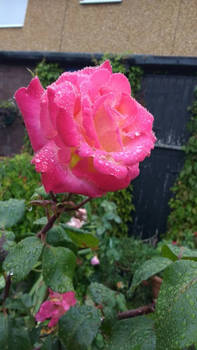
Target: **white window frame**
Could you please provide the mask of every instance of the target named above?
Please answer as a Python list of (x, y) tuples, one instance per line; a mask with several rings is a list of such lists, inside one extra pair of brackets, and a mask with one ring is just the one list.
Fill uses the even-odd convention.
[(0, 28), (20, 28), (24, 26), (25, 18), (28, 4), (28, 0), (0, 0)]
[(120, 3), (123, 1), (121, 0), (80, 0), (80, 4), (82, 5), (89, 4), (99, 4), (112, 3), (110, 4), (115, 3)]

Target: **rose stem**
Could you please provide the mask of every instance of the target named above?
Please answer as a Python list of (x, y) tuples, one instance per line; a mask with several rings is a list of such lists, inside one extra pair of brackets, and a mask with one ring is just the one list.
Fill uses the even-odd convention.
[(125, 319), (142, 315), (150, 313), (153, 313), (155, 310), (155, 304), (153, 301), (153, 303), (148, 305), (142, 306), (138, 308), (130, 310), (125, 311), (120, 313), (118, 313), (118, 320)]

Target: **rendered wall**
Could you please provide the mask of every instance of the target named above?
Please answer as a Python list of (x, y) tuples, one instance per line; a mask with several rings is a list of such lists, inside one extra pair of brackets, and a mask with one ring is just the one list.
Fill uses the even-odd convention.
[(71, 52), (100, 52), (166, 55), (197, 56), (197, 37), (196, 33), (197, 23), (197, 0), (124, 0), (119, 4), (85, 5), (80, 5), (78, 0), (29, 0), (25, 24), (23, 28), (14, 28), (0, 29), (0, 50), (50, 51)]

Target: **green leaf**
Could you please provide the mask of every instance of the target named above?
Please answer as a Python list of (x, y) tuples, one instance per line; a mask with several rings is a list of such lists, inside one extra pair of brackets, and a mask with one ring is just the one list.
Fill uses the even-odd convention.
[[(156, 346), (156, 340), (154, 332), (154, 324), (152, 319), (145, 316), (142, 316), (134, 318), (118, 321), (116, 321), (112, 330), (111, 339), (107, 350), (152, 350), (156, 349), (155, 344)], [(164, 347), (163, 350), (168, 348)]]
[(41, 348), (39, 349), (42, 350), (58, 350), (60, 349), (60, 345), (57, 338), (54, 338), (54, 337), (50, 335), (48, 336), (44, 339), (42, 340), (43, 342), (43, 344)]
[(43, 276), (41, 274), (38, 279), (34, 284), (32, 287), (31, 291), (28, 293), (32, 296), (33, 302), (33, 306), (32, 313), (35, 315), (38, 311), (40, 307), (40, 306), (44, 300), (46, 296), (47, 289), (48, 289), (46, 285), (43, 280)]
[(196, 330), (197, 324), (197, 263), (193, 261), (179, 260), (168, 267), (164, 273), (162, 286), (156, 306), (156, 322), (157, 350), (161, 350), (166, 349), (171, 350), (175, 350), (190, 346), (197, 341), (197, 334)]
[(97, 248), (99, 244), (99, 239), (91, 234), (79, 229), (72, 227), (68, 225), (64, 224), (65, 225), (61, 225), (66, 229), (66, 232), (70, 238), (78, 247), (83, 248)]
[(0, 227), (3, 228), (9, 228), (11, 227), (20, 221), (24, 214), (25, 210), (25, 202), (24, 200), (10, 199), (7, 201), (0, 201)]
[(3, 275), (4, 274), (0, 274), (0, 290), (2, 290), (5, 286), (6, 282), (5, 284), (5, 279)]
[(38, 219), (33, 222), (34, 225), (42, 226), (46, 225), (48, 221), (47, 218), (48, 217), (42, 217)]
[(8, 336), (9, 330), (9, 321), (8, 316), (4, 316), (3, 314), (0, 314), (0, 349), (8, 349), (8, 340), (9, 334)]
[(39, 239), (35, 237), (28, 237), (21, 241), (15, 246), (9, 250), (9, 253), (4, 261), (3, 265), (3, 269), (8, 273), (12, 274), (13, 275), (13, 279), (18, 282), (26, 277), (38, 260), (40, 256), (42, 251), (43, 245)]
[(55, 247), (49, 246), (45, 247), (43, 255), (43, 277), (46, 284), (53, 290), (62, 293), (73, 289), (72, 280), (74, 273), (76, 265), (76, 257), (73, 252), (69, 249), (64, 247)]
[(97, 333), (101, 323), (100, 314), (98, 310), (95, 307), (82, 305), (84, 306), (79, 306), (71, 307), (65, 315), (60, 319), (59, 324), (59, 336), (61, 341), (65, 346), (67, 350), (87, 350), (92, 343)]
[(61, 224), (61, 226), (65, 229), (66, 233), (70, 238), (78, 247), (83, 248), (97, 248), (99, 243), (99, 242), (98, 238), (93, 235), (92, 234), (87, 232), (84, 230), (73, 227), (66, 224)]
[(0, 229), (0, 262), (4, 262), (3, 261), (7, 255), (9, 250), (16, 244), (14, 240), (15, 240), (15, 236), (13, 232), (5, 230)]
[(77, 246), (75, 245), (62, 226), (63, 225), (55, 225), (48, 231), (47, 236), (47, 243), (54, 246), (64, 246), (73, 250), (76, 250), (77, 252)]
[(14, 241), (15, 237), (14, 233), (11, 231), (4, 230), (0, 229), (0, 238), (4, 237), (6, 240)]
[(5, 303), (6, 309), (18, 310), (21, 312), (27, 313), (28, 311), (33, 305), (31, 296), (29, 294), (25, 293), (25, 294), (20, 295), (15, 295), (15, 297), (13, 298), (7, 298)]
[[(88, 288), (88, 293), (91, 297), (95, 304), (100, 305), (102, 305), (105, 318), (109, 318), (116, 317), (118, 311), (122, 311), (126, 309), (126, 301), (123, 295), (120, 293), (115, 292), (102, 284), (97, 283), (95, 282), (96, 283), (91, 283), (89, 287)], [(123, 307), (120, 308), (120, 304), (123, 304)]]
[(32, 346), (26, 329), (24, 327), (16, 328), (15, 323), (7, 316), (2, 315), (4, 314), (0, 314), (0, 349), (5, 350), (32, 350)]
[(175, 261), (179, 259), (189, 260), (193, 260), (197, 261), (197, 250), (193, 250), (186, 247), (179, 247), (176, 245), (171, 244), (167, 244), (162, 247), (162, 256), (166, 257), (172, 260), (173, 261)]
[(164, 270), (168, 265), (172, 263), (172, 262), (170, 259), (162, 257), (155, 257), (151, 259), (142, 264), (136, 271), (134, 274), (131, 286), (129, 292), (129, 293), (133, 293), (133, 292), (138, 285), (143, 281), (148, 279), (158, 273)]

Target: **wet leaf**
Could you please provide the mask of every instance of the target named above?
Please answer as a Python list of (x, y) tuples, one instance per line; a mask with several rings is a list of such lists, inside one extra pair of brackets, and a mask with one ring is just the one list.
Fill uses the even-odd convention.
[(13, 320), (12, 320), (7, 316), (0, 314), (0, 349), (5, 350), (30, 350), (33, 348), (32, 347), (27, 330), (23, 327), (17, 328)]
[(168, 267), (164, 273), (162, 286), (156, 306), (156, 324), (157, 346), (157, 350), (175, 350), (190, 346), (197, 341), (197, 334), (196, 330), (197, 324), (197, 262), (186, 260), (179, 260)]
[(74, 273), (76, 265), (76, 257), (74, 253), (70, 249), (63, 247), (58, 247), (46, 246), (44, 250), (42, 263), (43, 267), (43, 276), (44, 280), (48, 287), (49, 287), (53, 290), (61, 293), (66, 292), (73, 289), (72, 280)]
[(171, 244), (167, 244), (162, 247), (162, 256), (163, 256), (172, 260), (173, 261), (175, 261), (179, 259), (192, 260), (193, 260), (197, 261), (197, 250), (193, 250), (186, 247), (180, 247), (176, 245)]
[(127, 319), (115, 322), (112, 332), (111, 339), (107, 350), (155, 350), (156, 340), (154, 332), (154, 324), (152, 319), (145, 316), (141, 316), (135, 318)]
[(66, 232), (70, 238), (78, 247), (83, 248), (97, 248), (99, 244), (99, 242), (98, 238), (89, 233), (86, 232), (80, 229), (75, 228), (68, 225), (62, 225), (66, 230)]
[(84, 306), (79, 306), (71, 307), (69, 311), (60, 319), (59, 324), (59, 336), (61, 341), (65, 346), (67, 350), (87, 350), (92, 343), (98, 331), (99, 327), (101, 323), (100, 314), (96, 308), (92, 306), (88, 306), (82, 305)]
[[(122, 311), (126, 310), (126, 301), (124, 295), (120, 293), (118, 293), (101, 284), (94, 282), (95, 283), (91, 283), (88, 289), (88, 293), (94, 302), (96, 304), (102, 306), (102, 309), (105, 316), (105, 318), (116, 318), (118, 311)], [(121, 308), (120, 306), (121, 303)]]
[(7, 201), (0, 201), (0, 228), (10, 228), (21, 220), (24, 214), (25, 210), (25, 202), (24, 200), (10, 199)]
[(4, 261), (3, 265), (3, 269), (8, 273), (12, 275), (14, 280), (18, 282), (19, 281), (25, 278), (32, 269), (33, 267), (37, 262), (40, 256), (42, 251), (43, 245), (39, 239), (35, 237), (28, 237), (21, 241), (12, 248), (9, 251), (9, 253)]
[(130, 288), (129, 293), (133, 293), (133, 292), (138, 285), (143, 281), (148, 279), (152, 276), (153, 276), (164, 270), (168, 265), (172, 263), (172, 262), (170, 259), (162, 257), (155, 257), (149, 260), (148, 260), (139, 267), (136, 271), (133, 277), (132, 283)]

